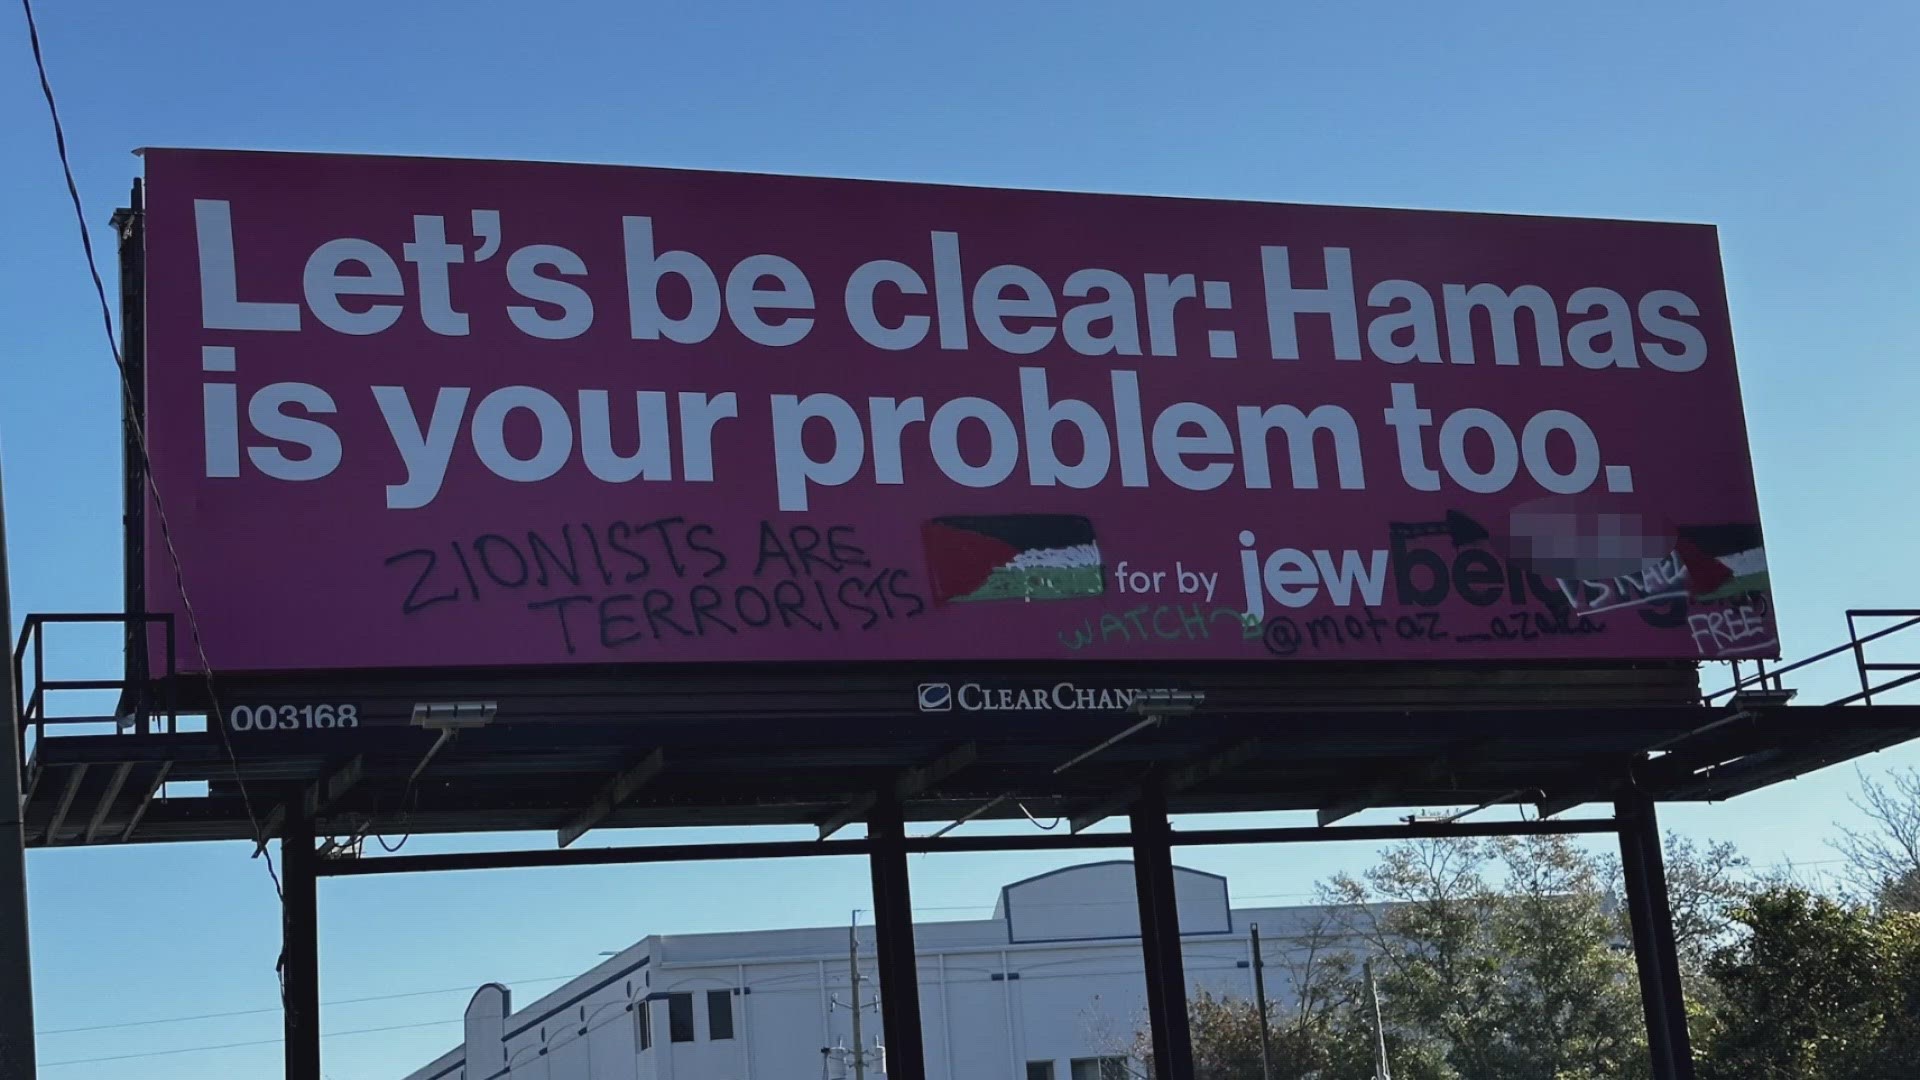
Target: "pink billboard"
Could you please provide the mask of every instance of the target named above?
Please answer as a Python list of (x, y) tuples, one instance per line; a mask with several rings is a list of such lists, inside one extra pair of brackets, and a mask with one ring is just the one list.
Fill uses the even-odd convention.
[[(1719, 659), (1777, 655), (1777, 641), (1715, 230), (1693, 225), (1134, 197), (563, 164), (183, 150), (148, 150), (146, 379), (152, 471), (210, 668), (223, 672), (652, 662)], [(147, 513), (148, 607), (187, 617), (157, 513)]]

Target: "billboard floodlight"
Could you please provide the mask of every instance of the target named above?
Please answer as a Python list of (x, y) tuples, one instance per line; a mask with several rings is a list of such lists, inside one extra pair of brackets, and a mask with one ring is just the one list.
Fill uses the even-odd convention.
[(411, 721), (412, 725), (446, 731), (475, 728), (488, 725), (498, 713), (498, 702), (436, 702), (432, 703), (417, 703), (413, 706)]
[(410, 721), (413, 725), (439, 731), (439, 736), (409, 777), (409, 784), (416, 780), (438, 753), (459, 731), (479, 728), (487, 725), (497, 716), (498, 702), (445, 702), (441, 703), (415, 703)]
[(1161, 718), (1192, 715), (1204, 702), (1205, 696), (1203, 692), (1172, 690), (1147, 690), (1136, 695), (1128, 708), (1136, 716)]

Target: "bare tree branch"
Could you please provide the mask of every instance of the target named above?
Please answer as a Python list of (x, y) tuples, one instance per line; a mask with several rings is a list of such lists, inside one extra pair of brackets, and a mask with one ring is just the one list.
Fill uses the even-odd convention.
[(1850, 882), (1867, 898), (1889, 909), (1920, 912), (1920, 768), (1890, 770), (1884, 780), (1876, 780), (1860, 772), (1861, 794), (1851, 801), (1871, 821), (1871, 827), (1859, 830), (1839, 825), (1841, 836), (1831, 844), (1848, 861)]

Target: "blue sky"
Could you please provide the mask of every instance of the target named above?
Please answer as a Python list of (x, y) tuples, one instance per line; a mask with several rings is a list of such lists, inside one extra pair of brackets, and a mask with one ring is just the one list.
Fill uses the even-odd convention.
[[(1920, 145), (1912, 135), (1920, 94), (1910, 58), (1920, 10), (1903, 0), (1841, 4), (1628, 2), (1576, 9), (1529, 3), (1318, 5), (1101, 3), (844, 4), (148, 3), (44, 2), (41, 27), (96, 242), (112, 258), (106, 220), (137, 171), (134, 146), (175, 145), (539, 158), (1220, 197), (1707, 221), (1720, 226), (1769, 551), (1789, 655), (1821, 649), (1842, 637), (1846, 607), (1915, 605), (1911, 566), (1920, 502), (1911, 497), (1920, 366), (1911, 325), (1920, 286)], [(645, 933), (835, 923), (871, 901), (858, 862), (473, 874), (324, 883), (321, 912), (326, 1000), (444, 991), (328, 1008), (325, 1027), (338, 1031), (455, 1019), (471, 986), (499, 978), (532, 995)], [(15, 612), (119, 607), (118, 442), (114, 379), (17, 12), (0, 18), (0, 207), (0, 449), (5, 456)], [(39, 1027), (51, 1030), (250, 1009), (247, 1016), (47, 1035), (43, 1064), (275, 1037), (277, 914), (263, 869), (239, 844), (35, 853), (30, 860)], [(1757, 863), (1829, 872), (1833, 822), (1853, 820), (1854, 773), (1843, 766), (1722, 807), (1672, 810), (1670, 827), (1739, 843)], [(1305, 898), (1317, 878), (1366, 863), (1367, 850), (1318, 848), (1198, 852), (1183, 861), (1230, 875), (1235, 896), (1276, 904)], [(1059, 858), (948, 856), (915, 861), (916, 900), (931, 919), (985, 914), (999, 884), (1061, 863)], [(457, 1024), (329, 1038), (326, 1069), (333, 1079), (398, 1077), (457, 1038)], [(277, 1046), (51, 1067), (48, 1077), (278, 1076)], [(1845, 669), (1804, 686), (1812, 698), (1846, 693)], [(56, 652), (74, 666), (114, 662), (110, 650)], [(1865, 761), (1871, 771), (1920, 761), (1910, 748)]]

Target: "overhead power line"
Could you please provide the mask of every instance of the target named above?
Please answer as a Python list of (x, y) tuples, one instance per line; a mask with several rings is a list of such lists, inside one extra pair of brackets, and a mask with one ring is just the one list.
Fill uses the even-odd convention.
[[(102, 1056), (40, 1063), (42, 1069), (166, 1056), (258, 1046), (276, 1045), (284, 1042), (283, 1037), (229, 1043)], [(321, 1038), (333, 1038), (441, 1026), (464, 1023), (462, 1018), (322, 1033)]]
[[(197, 614), (188, 594), (182, 563), (174, 541), (162, 496), (153, 474), (144, 418), (133, 409), (137, 400), (115, 332), (111, 310), (89, 232), (83, 203), (71, 166), (66, 137), (46, 64), (31, 0), (21, 0), (32, 54), (54, 135), (56, 153), (79, 230), (84, 258), (91, 278), (128, 417), (160, 536), (167, 553), (192, 644), (206, 679), (209, 706), (212, 711), (209, 725), (219, 736), (259, 850), (265, 857), (265, 865), (277, 897), (285, 898), (271, 855), (265, 854), (265, 834), (244, 781), (218, 699)], [(141, 648), (147, 648), (143, 630)]]
[[(35, 1033), (40, 1036), (47, 1036), (219, 1019), (281, 1012), (280, 1006), (209, 1013), (53, 1029), (42, 1029)], [(338, 1006), (432, 996), (474, 990), (473, 983), (460, 986), (363, 997), (339, 999), (323, 1002), (324, 1006)], [(530, 985), (549, 982), (564, 982), (577, 977), (578, 974), (517, 980), (511, 980), (516, 985)]]
[[(36, 1035), (50, 1036), (222, 1019), (279, 1012), (280, 1006), (206, 1013), (37, 1030)], [(406, 999), (474, 990), (473, 983), (457, 986), (324, 1001), (323, 1006), (338, 1006)], [(1027, 903), (1025, 907), (1080, 907), (1104, 905), (1129, 905), (1137, 902), (1129, 899), (1093, 899), (1069, 901)], [(991, 903), (962, 905), (915, 905), (915, 912), (986, 911), (996, 906)], [(1315, 893), (1274, 893), (1232, 897), (1230, 902), (1279, 899), (1311, 899)], [(501, 980), (516, 986), (565, 981), (579, 977), (579, 973), (567, 975)]]

